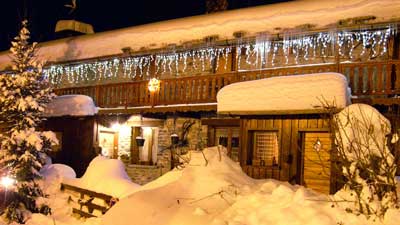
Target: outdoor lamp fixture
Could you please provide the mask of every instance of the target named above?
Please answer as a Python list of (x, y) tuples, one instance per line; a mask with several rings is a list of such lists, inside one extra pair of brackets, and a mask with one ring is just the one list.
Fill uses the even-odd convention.
[(157, 78), (153, 78), (149, 81), (148, 86), (148, 90), (151, 92), (155, 92), (159, 90), (160, 88), (160, 80), (157, 79)]
[(0, 181), (0, 184), (7, 189), (16, 183), (16, 180), (8, 176), (4, 176), (6, 177), (2, 177)]
[(121, 128), (121, 124), (120, 124), (118, 122), (114, 123), (111, 127), (111, 129), (115, 131), (119, 131)]
[(136, 139), (136, 145), (139, 147), (143, 147), (144, 145), (145, 140), (142, 136), (138, 136), (134, 139)]
[(175, 134), (173, 134), (169, 137), (171, 138), (171, 142), (174, 146), (175, 145), (179, 143), (179, 136), (178, 135), (174, 133)]

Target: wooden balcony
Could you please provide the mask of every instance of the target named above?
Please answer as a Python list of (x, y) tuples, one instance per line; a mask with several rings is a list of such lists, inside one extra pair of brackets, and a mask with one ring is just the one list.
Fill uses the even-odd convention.
[[(166, 79), (161, 80), (160, 90), (154, 93), (150, 93), (147, 88), (148, 80), (130, 82), (71, 88), (63, 88), (54, 90), (57, 95), (73, 94), (82, 94), (90, 96), (94, 99), (96, 105), (102, 108), (114, 108), (123, 109), (144, 107), (151, 111), (155, 110), (161, 106), (170, 105), (181, 105), (178, 107), (185, 107), (181, 104), (191, 104), (208, 105), (204, 103), (216, 103), (217, 92), (223, 87), (232, 83), (267, 78), (277, 76), (326, 72), (338, 72), (344, 74), (348, 79), (353, 97), (358, 101), (376, 99), (388, 99), (400, 93), (400, 60), (387, 60), (387, 61), (356, 63), (324, 64), (258, 70), (254, 71), (237, 71), (229, 73)], [(215, 104), (214, 106), (206, 108), (215, 110)]]

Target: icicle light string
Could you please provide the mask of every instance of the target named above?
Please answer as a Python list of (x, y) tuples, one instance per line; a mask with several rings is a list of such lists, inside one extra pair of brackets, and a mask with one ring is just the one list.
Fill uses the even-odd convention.
[[(336, 43), (337, 47), (338, 55), (343, 58), (347, 58), (351, 60), (362, 57), (368, 57), (373, 58), (386, 56), (388, 51), (388, 40), (395, 34), (396, 30), (392, 26), (385, 29), (375, 30), (346, 31), (332, 32), (323, 32), (310, 35), (297, 36), (289, 35), (284, 36), (282, 40), (272, 40), (264, 37), (252, 43), (237, 43), (236, 48), (237, 66), (240, 71), (241, 65), (245, 64), (251, 67), (273, 67), (277, 64), (281, 65), (300, 64), (306, 63), (319, 58), (324, 59), (334, 54), (334, 48)], [(70, 65), (53, 65), (43, 70), (45, 74), (51, 83), (58, 85), (78, 84), (110, 80), (130, 80), (138, 77), (147, 79), (150, 78), (150, 64), (154, 62), (156, 74), (166, 74), (178, 76), (183, 73), (193, 71), (200, 70), (204, 72), (212, 66), (215, 60), (215, 70), (219, 68), (220, 58), (224, 58), (224, 64), (223, 68), (227, 70), (228, 60), (234, 46), (216, 46), (179, 52), (165, 53), (143, 56), (136, 56), (121, 58), (115, 58), (107, 60)], [(354, 50), (357, 48), (361, 48), (357, 55)], [(282, 57), (283, 62), (280, 62), (280, 57)]]

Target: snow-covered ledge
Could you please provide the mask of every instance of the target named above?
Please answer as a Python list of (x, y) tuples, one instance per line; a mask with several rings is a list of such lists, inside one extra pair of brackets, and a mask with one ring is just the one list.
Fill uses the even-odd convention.
[(62, 95), (55, 98), (49, 103), (45, 109), (44, 114), (45, 117), (50, 117), (71, 116), (92, 116), (96, 114), (98, 110), (94, 103), (92, 98), (88, 96), (84, 95)]
[(314, 74), (297, 75), (276, 77), (237, 83), (229, 85), (223, 88), (218, 92), (217, 99), (218, 104), (217, 109), (219, 114), (254, 115), (281, 114), (314, 113), (322, 112), (322, 101), (326, 101), (332, 105), (333, 101), (337, 108), (341, 109), (350, 104), (350, 92), (346, 78), (342, 74), (336, 73), (316, 73)]

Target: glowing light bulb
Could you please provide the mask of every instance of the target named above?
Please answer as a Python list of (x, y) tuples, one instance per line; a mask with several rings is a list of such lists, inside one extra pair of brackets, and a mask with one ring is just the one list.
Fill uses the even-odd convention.
[(12, 186), (16, 183), (16, 180), (8, 176), (4, 176), (6, 177), (2, 177), (0, 181), (0, 184), (7, 189)]

